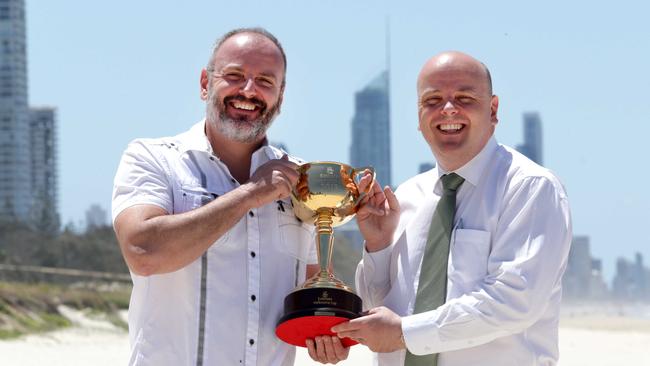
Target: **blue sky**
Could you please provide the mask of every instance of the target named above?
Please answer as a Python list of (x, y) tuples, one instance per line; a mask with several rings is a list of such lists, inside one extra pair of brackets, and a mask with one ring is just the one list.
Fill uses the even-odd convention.
[(387, 16), (390, 20), (391, 111), (393, 183), (399, 183), (416, 173), (419, 163), (433, 159), (417, 128), (415, 81), (421, 66), (431, 55), (450, 48), (470, 53), (488, 65), (492, 72), (495, 93), (500, 97), (500, 120), (496, 134), (498, 141), (513, 146), (522, 142), (522, 112), (539, 111), (543, 124), (545, 165), (558, 174), (568, 190), (572, 208), (575, 234), (591, 235), (592, 255), (604, 259), (606, 275), (612, 277), (616, 256), (632, 257), (639, 250), (650, 263), (650, 234), (644, 229), (649, 223), (650, 195), (642, 182), (648, 182), (646, 138), (650, 132), (650, 61), (648, 4), (626, 0), (601, 4), (585, 1), (495, 2), (371, 1), (185, 1), (115, 1), (27, 0), (29, 91), (31, 105), (50, 105), (58, 107), (59, 137), (60, 209), (63, 222), (83, 220), (86, 207), (95, 202), (109, 210), (113, 175), (123, 149), (133, 138), (172, 135), (183, 131), (203, 117), (204, 107), (198, 96), (198, 79), (215, 39), (236, 26), (264, 26), (281, 40), (288, 57), (287, 87), (282, 112), (270, 131), (270, 140), (285, 142), (292, 153), (309, 160), (349, 161), (350, 123), (353, 113), (354, 94), (386, 67), (385, 46)]

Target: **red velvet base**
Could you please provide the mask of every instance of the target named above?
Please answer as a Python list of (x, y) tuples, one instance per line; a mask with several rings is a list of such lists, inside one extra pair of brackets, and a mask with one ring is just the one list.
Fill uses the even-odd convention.
[[(276, 328), (276, 335), (285, 342), (297, 346), (306, 347), (306, 339), (315, 337), (321, 335), (336, 335), (329, 329), (338, 324), (350, 320), (349, 318), (334, 316), (320, 316), (304, 316), (287, 320), (279, 324)], [(342, 343), (346, 348), (359, 343), (349, 338), (342, 338)]]

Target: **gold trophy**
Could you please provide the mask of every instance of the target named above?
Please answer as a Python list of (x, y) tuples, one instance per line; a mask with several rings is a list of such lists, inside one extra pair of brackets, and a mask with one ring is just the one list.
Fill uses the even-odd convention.
[[(361, 300), (350, 287), (335, 277), (332, 271), (331, 259), (333, 246), (333, 227), (341, 225), (352, 219), (357, 212), (359, 202), (372, 188), (375, 176), (373, 167), (353, 168), (348, 165), (336, 162), (311, 162), (298, 166), (299, 179), (292, 192), (291, 198), (295, 215), (305, 223), (313, 222), (317, 229), (316, 244), (320, 271), (284, 298), (284, 314), (279, 321), (276, 330), (276, 335), (286, 343), (306, 347), (306, 339), (322, 335), (334, 335), (330, 329), (334, 325), (360, 316), (362, 309)], [(372, 175), (372, 180), (364, 192), (359, 192), (358, 183), (366, 170)], [(353, 346), (357, 342), (345, 337), (342, 341), (344, 346)]]

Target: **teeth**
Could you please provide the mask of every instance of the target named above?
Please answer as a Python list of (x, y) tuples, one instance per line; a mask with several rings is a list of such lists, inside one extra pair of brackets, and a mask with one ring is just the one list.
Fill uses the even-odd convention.
[(440, 129), (444, 131), (454, 130), (458, 130), (461, 129), (462, 125), (460, 124), (442, 124), (444, 125), (440, 125)]
[(255, 109), (255, 105), (251, 103), (239, 102), (237, 101), (233, 103), (233, 106), (238, 109), (242, 109), (251, 111)]

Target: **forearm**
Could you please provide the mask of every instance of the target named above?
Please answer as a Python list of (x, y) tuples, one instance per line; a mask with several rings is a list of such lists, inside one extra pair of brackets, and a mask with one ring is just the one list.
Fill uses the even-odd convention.
[(237, 223), (251, 208), (255, 207), (255, 201), (246, 188), (242, 186), (228, 193), (197, 209), (183, 213), (175, 214), (160, 214), (149, 217), (143, 217), (136, 213), (125, 212), (126, 217), (118, 217), (118, 220), (125, 221), (124, 225), (116, 225), (116, 231), (127, 263), (133, 272), (143, 275), (149, 275), (172, 272), (184, 267), (198, 258), (216, 241)]

